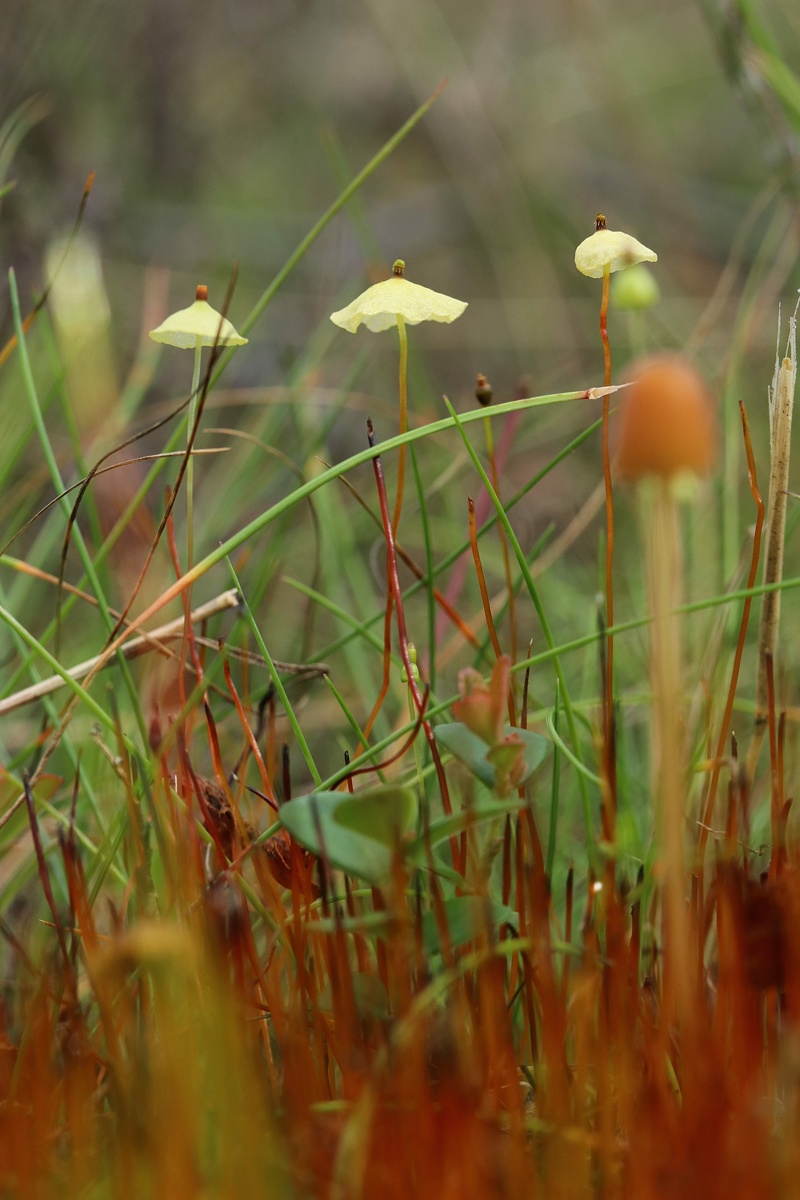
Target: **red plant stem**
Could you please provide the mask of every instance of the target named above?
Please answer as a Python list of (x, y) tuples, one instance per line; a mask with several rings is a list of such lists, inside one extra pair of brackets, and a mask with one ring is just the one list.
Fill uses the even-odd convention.
[[(384, 617), (384, 635), (383, 668), (381, 687), (377, 698), (363, 729), (364, 737), (368, 739), (389, 689), (391, 670), (391, 639), (392, 593), (391, 585), (387, 583), (387, 599)], [(354, 757), (359, 757), (363, 750), (363, 746), (357, 746)]]
[[(379, 498), (387, 550), (390, 586), (396, 612), (400, 653), (406, 673), (409, 688), (418, 712), (423, 712), (424, 699), (413, 669), (408, 650), (408, 638), (401, 590), (398, 573), (393, 530), (389, 516), (386, 488), (380, 455), (375, 455), (373, 466)], [(453, 811), (446, 778), (430, 722), (425, 718), (423, 727), (432, 755), (441, 791), (443, 806), (447, 815)], [(367, 423), (369, 443), (372, 448), (375, 444), (374, 426), (369, 419)], [(455, 839), (451, 839), (451, 844), (455, 850)], [(456, 856), (453, 862), (458, 862), (460, 856)]]
[[(349, 791), (353, 793), (352, 781), (357, 775), (375, 773), (384, 770), (397, 761), (412, 747), (419, 733), (430, 696), (430, 686), (426, 685), (425, 689), (423, 707), (417, 715), (414, 726), (405, 742), (391, 755), (382, 761), (359, 768), (352, 768), (340, 781), (339, 788), (346, 783)], [(346, 759), (346, 766), (350, 761), (349, 755)]]
[(769, 868), (769, 878), (772, 883), (777, 879), (777, 870), (780, 853), (781, 831), (780, 825), (782, 813), (777, 731), (775, 715), (774, 663), (772, 653), (767, 653), (765, 657), (765, 667), (767, 690), (767, 711), (769, 738), (770, 762), (771, 796), (770, 812), (771, 820), (772, 851)]
[(776, 877), (780, 875), (786, 863), (786, 829), (789, 812), (792, 802), (791, 797), (787, 803), (785, 796), (785, 739), (787, 715), (784, 710), (780, 715), (778, 720), (777, 741), (778, 793), (779, 831), (779, 837), (778, 854), (776, 866)]
[[(574, 869), (571, 865), (568, 869), (565, 888), (565, 927), (564, 938), (565, 944), (570, 945), (572, 940), (574, 892)], [(570, 963), (570, 955), (565, 953), (563, 964), (561, 980), (561, 998), (562, 1006), (566, 1007), (569, 983)]]
[(208, 804), (201, 783), (190, 763), (184, 737), (179, 737), (179, 751), (182, 770), (187, 776), (203, 817), (205, 826), (212, 839), (217, 854), (220, 871), (225, 871), (228, 866), (228, 859), (220, 835), (218, 822)]
[[(468, 496), (469, 528), (470, 544), (482, 601), (487, 628), (493, 648), (498, 659), (502, 658), (502, 653), (495, 627), (477, 540), (477, 534), (474, 499)], [(512, 726), (516, 726), (516, 718), (512, 684), (509, 682), (507, 701), (509, 721)]]
[[(455, 608), (439, 588), (434, 586), (433, 591), (434, 600), (440, 607), (466, 640), (476, 649), (480, 649), (480, 643), (477, 637), (461, 617)], [(422, 581), (427, 578), (426, 573), (406, 550), (396, 541), (395, 545), (397, 556), (414, 575), (417, 580)], [(380, 519), (369, 506), (350, 481), (344, 477), (340, 477), (339, 481), (349, 492), (366, 513), (382, 528)], [(325, 463), (326, 467), (330, 464)]]
[(258, 767), (265, 793), (272, 807), (277, 811), (277, 803), (272, 785), (256, 738), (251, 728), (233, 680), (228, 661), (226, 657), (223, 662), (224, 676), (238, 715)]
[[(602, 404), (601, 446), (605, 495), (606, 519), (606, 617), (607, 629), (614, 626), (613, 588), (614, 515), (613, 510), (613, 495), (609, 443), (609, 395), (604, 394)], [(610, 387), (612, 374), (611, 352), (607, 328), (607, 318), (610, 289), (610, 268), (606, 266), (603, 273), (600, 315), (600, 330), (604, 356), (604, 387)], [(605, 683), (606, 699), (606, 726), (604, 733), (606, 744), (610, 744), (611, 724), (613, 708), (613, 636), (609, 632), (607, 640), (606, 677)]]
[[(716, 793), (726, 745), (752, 603), (752, 596), (748, 595), (744, 603), (728, 694), (706, 801), (702, 816), (697, 853), (696, 873), (701, 880), (706, 846), (710, 830)], [(757, 508), (757, 513), (747, 590), (751, 590), (755, 583), (758, 565), (762, 532), (765, 514), (765, 507), (758, 488), (755, 463), (750, 435), (749, 424), (744, 403), (740, 401), (740, 407), (750, 489)], [(700, 888), (699, 902), (702, 906), (702, 888)]]

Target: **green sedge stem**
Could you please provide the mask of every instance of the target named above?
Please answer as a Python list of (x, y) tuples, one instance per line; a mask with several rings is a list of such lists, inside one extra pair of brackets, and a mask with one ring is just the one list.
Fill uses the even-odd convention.
[(293, 709), (282, 680), (277, 670), (246, 598), (239, 579), (229, 558), (225, 558), (234, 584), (241, 597), (242, 613), (268, 668), (274, 686), (296, 738), (299, 747), (317, 788), (321, 786), (322, 780), (305, 737)]
[[(507, 603), (509, 624), (510, 652), (512, 662), (516, 661), (517, 651), (516, 620), (516, 607), (515, 590), (512, 578), (508, 546), (502, 526), (498, 521), (498, 529), (503, 560), (505, 580), (508, 599)], [(495, 454), (492, 427), (490, 418), (487, 412), (484, 418), (484, 427), (487, 452), (493, 486), (498, 495), (500, 490)]]
[[(548, 879), (552, 880), (552, 876), (555, 858), (559, 801), (560, 769), (560, 747), (558, 741), (554, 741), (554, 748), (551, 793), (550, 818), (545, 871)], [(559, 683), (556, 679), (555, 701), (552, 714), (552, 728), (558, 733), (559, 694)]]
[[(14, 269), (10, 268), (8, 273), (13, 322), (18, 344), (20, 366), (33, 420), (53, 484), (59, 494), (65, 493), (64, 482), (51, 444), (42, 413), (29, 356), (22, 319), (18, 291)], [(85, 574), (94, 592), (106, 629), (110, 631), (114, 624), (96, 569), (80, 529), (76, 524), (74, 530), (74, 539)], [(120, 654), (117, 660), (128, 691), (143, 746), (147, 747), (147, 734), (136, 689), (127, 663)], [(60, 506), (68, 521), (70, 516), (70, 504), (66, 495), (61, 495)], [(32, 648), (39, 649), (37, 642)]]

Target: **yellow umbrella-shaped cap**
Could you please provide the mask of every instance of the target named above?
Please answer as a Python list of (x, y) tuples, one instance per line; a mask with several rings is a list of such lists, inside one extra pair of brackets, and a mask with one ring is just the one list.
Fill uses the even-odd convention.
[(467, 307), (467, 303), (410, 282), (404, 276), (404, 260), (397, 260), (393, 265), (393, 277), (369, 288), (343, 309), (332, 314), (331, 319), (335, 324), (354, 334), (362, 321), (370, 331), (376, 332), (396, 326), (400, 315), (406, 324), (414, 325), (427, 320), (448, 323), (459, 317)]
[(657, 262), (657, 254), (629, 234), (607, 229), (604, 215), (598, 214), (596, 220), (597, 230), (577, 246), (575, 254), (575, 264), (578, 270), (585, 275), (595, 278), (601, 278), (606, 268), (612, 273), (640, 262)]
[(148, 335), (155, 341), (180, 348), (193, 349), (199, 344), (203, 346), (238, 346), (246, 344), (248, 340), (240, 335), (231, 323), (207, 302), (207, 288), (202, 285), (197, 288), (195, 302), (190, 306), (174, 313)]

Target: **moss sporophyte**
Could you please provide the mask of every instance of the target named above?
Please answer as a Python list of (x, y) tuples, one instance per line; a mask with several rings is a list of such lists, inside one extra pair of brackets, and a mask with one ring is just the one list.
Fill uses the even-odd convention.
[(370, 331), (376, 332), (405, 324), (415, 325), (427, 320), (450, 323), (462, 314), (467, 307), (466, 303), (409, 281), (405, 276), (405, 262), (399, 259), (394, 262), (392, 277), (370, 287), (347, 306), (331, 315), (331, 320), (345, 330), (355, 333), (362, 321)]
[(580, 243), (575, 252), (575, 265), (580, 272), (593, 278), (600, 278), (607, 272), (615, 272), (641, 262), (657, 262), (657, 254), (627, 233), (607, 229), (605, 216), (600, 212), (596, 218), (596, 231)]
[[(593, 278), (603, 278), (600, 314), (600, 328), (604, 357), (604, 388), (610, 388), (612, 369), (607, 323), (611, 274), (642, 262), (656, 262), (658, 255), (629, 234), (608, 229), (605, 214), (597, 213), (595, 221), (595, 231), (579, 244), (575, 252), (575, 266), (581, 273)], [(609, 397), (607, 392), (603, 398), (601, 435), (606, 517), (606, 627), (614, 627), (613, 587), (613, 562), (614, 540), (613, 494), (609, 445)], [(604, 688), (604, 723), (605, 765), (608, 799), (608, 829), (613, 828), (615, 807), (615, 769), (611, 753), (613, 698), (613, 638), (608, 636)]]
[[(331, 314), (331, 320), (344, 330), (354, 334), (362, 323), (371, 331), (378, 332), (396, 327), (398, 331), (400, 351), (399, 366), (399, 431), (402, 436), (407, 430), (407, 370), (408, 348), (406, 326), (428, 321), (450, 323), (461, 315), (467, 307), (467, 303), (411, 282), (405, 276), (405, 262), (398, 258), (393, 265), (391, 277), (370, 287), (344, 308)], [(405, 469), (405, 443), (398, 451), (397, 489), (391, 528), (397, 534), (402, 510)], [(382, 689), (363, 732), (368, 735), (383, 701), (389, 682), (389, 660), (385, 657)], [(387, 595), (387, 612), (392, 604), (390, 589)]]
[[(179, 348), (194, 350), (194, 365), (188, 414), (187, 439), (190, 450), (193, 439), (200, 379), (202, 347), (234, 347), (247, 344), (248, 339), (241, 336), (230, 322), (208, 303), (208, 288), (204, 285), (198, 285), (194, 303), (168, 317), (149, 335), (154, 341)], [(188, 550), (187, 569), (193, 566), (193, 460), (190, 453), (186, 468), (187, 498), (187, 542)]]
[(665, 944), (665, 1002), (678, 1010), (689, 1026), (693, 1018), (694, 998), (689, 950), (691, 939), (684, 889), (685, 796), (687, 771), (681, 721), (681, 623), (677, 614), (682, 601), (683, 562), (678, 505), (679, 496), (686, 493), (685, 478), (709, 475), (717, 456), (717, 427), (713, 401), (701, 376), (690, 362), (675, 354), (658, 354), (637, 362), (628, 369), (632, 381), (622, 394), (615, 464), (620, 476), (637, 484), (643, 508), (642, 528), (652, 623), (650, 665), (652, 695), (651, 767), (654, 795), (657, 799), (660, 851), (664, 882)]
[(241, 336), (230, 322), (207, 302), (208, 290), (206, 286), (198, 285), (195, 302), (187, 308), (175, 312), (150, 333), (150, 337), (157, 342), (185, 349), (193, 349), (214, 346), (239, 346), (247, 344), (248, 339)]
[[(370, 287), (347, 306), (330, 315), (334, 324), (354, 334), (362, 323), (371, 331), (378, 332), (394, 327), (398, 328), (400, 347), (399, 397), (400, 401), (400, 434), (407, 430), (407, 344), (406, 325), (415, 325), (425, 321), (449, 323), (459, 317), (467, 307), (467, 303), (411, 282), (405, 276), (405, 262), (398, 258), (393, 265), (393, 273), (390, 278)], [(405, 447), (400, 448), (398, 466), (398, 491), (393, 524), (396, 531), (402, 505), (404, 454)]]

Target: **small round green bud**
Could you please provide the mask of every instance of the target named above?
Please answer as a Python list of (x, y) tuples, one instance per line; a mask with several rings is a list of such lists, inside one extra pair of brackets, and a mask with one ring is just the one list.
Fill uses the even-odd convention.
[[(415, 682), (419, 681), (420, 675), (417, 665), (417, 653), (415, 645), (409, 641), (407, 648), (408, 657), (411, 668), (411, 676)], [(410, 679), (404, 665), (401, 671), (401, 682), (408, 683)]]
[(652, 308), (660, 302), (660, 290), (653, 272), (643, 264), (635, 264), (615, 274), (611, 281), (611, 300), (613, 305), (620, 310), (634, 311)]

